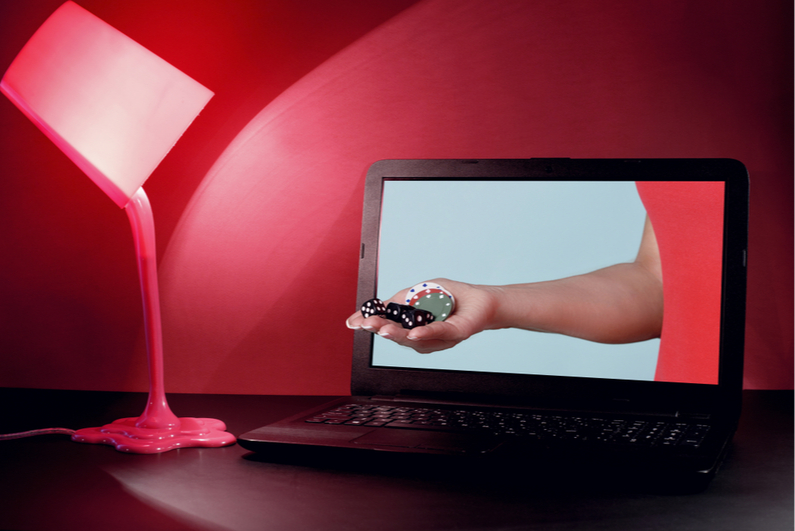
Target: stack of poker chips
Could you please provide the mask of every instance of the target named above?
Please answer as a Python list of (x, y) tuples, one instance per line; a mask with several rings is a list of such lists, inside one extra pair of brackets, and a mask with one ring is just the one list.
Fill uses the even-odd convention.
[(361, 312), (364, 317), (375, 315), (400, 323), (403, 327), (409, 329), (428, 324), (435, 321), (444, 321), (453, 311), (455, 304), (453, 296), (440, 285), (426, 282), (416, 285), (407, 292), (405, 304), (392, 302), (387, 305), (377, 298), (366, 301), (361, 308)]

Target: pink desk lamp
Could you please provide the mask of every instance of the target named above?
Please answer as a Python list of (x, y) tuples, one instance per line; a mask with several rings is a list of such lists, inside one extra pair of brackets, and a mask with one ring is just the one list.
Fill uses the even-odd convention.
[(72, 2), (66, 2), (45, 21), (17, 56), (0, 82), (0, 90), (29, 118), (121, 208), (125, 209), (130, 221), (136, 250), (143, 302), (150, 384), (148, 403), (141, 417), (121, 419), (102, 427), (78, 430), (72, 439), (79, 442), (111, 444), (121, 451), (137, 453), (157, 453), (181, 447), (219, 447), (233, 443), (235, 439), (219, 419), (176, 418), (167, 404), (164, 385), (163, 354), (153, 214), (142, 185), (214, 94), (210, 91), (104, 22)]

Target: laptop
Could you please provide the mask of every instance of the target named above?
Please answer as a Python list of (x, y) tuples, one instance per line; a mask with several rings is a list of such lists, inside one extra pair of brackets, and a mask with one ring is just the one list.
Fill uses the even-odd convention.
[[(726, 454), (740, 415), (743, 363), (749, 175), (742, 163), (729, 159), (541, 159), (510, 160), (383, 160), (370, 166), (365, 183), (357, 307), (376, 297), (384, 301), (415, 284), (441, 278), (479, 285), (508, 285), (556, 281), (635, 261), (648, 219), (653, 228), (663, 277), (663, 319), (656, 333), (626, 339), (582, 338), (576, 333), (549, 333), (516, 328), (483, 331), (448, 349), (422, 354), (362, 329), (354, 332), (351, 395), (241, 435), (238, 444), (263, 456), (280, 448), (320, 449), (339, 448), (363, 454), (372, 451), (456, 456), (465, 461), (597, 462), (711, 479)], [(633, 327), (631, 314), (616, 329), (621, 332)]]

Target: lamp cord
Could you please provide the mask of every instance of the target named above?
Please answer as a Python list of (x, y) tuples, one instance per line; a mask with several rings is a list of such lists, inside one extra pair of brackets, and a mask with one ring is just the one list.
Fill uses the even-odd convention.
[(8, 434), (0, 434), (0, 441), (5, 440), (9, 440), (22, 438), (43, 435), (50, 435), (55, 434), (72, 436), (75, 432), (75, 430), (64, 428), (50, 428), (48, 429), (40, 429)]

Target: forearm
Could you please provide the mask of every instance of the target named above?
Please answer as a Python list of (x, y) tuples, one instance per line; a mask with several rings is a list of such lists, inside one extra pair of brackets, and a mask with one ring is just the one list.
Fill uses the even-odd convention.
[(515, 327), (535, 331), (563, 334), (603, 343), (627, 343), (659, 337), (662, 324), (663, 297), (661, 281), (648, 270), (636, 262), (616, 265), (582, 275), (545, 282), (512, 285), (488, 288), (493, 294), (493, 313), (486, 328), (491, 329)]

